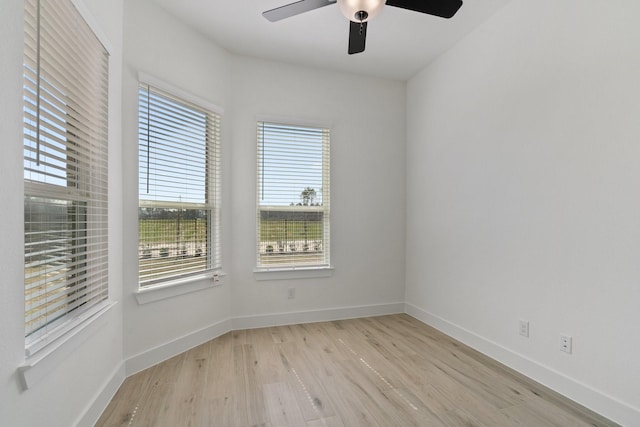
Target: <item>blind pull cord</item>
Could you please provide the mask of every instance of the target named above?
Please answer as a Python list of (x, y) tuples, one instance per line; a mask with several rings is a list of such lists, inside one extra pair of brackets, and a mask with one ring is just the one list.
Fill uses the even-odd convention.
[(150, 95), (150, 86), (147, 85), (147, 156), (146, 163), (147, 161), (146, 168), (146, 193), (149, 194), (150, 182), (150, 138), (150, 123), (151, 119), (150, 112), (150, 102), (151, 104)]
[(265, 148), (264, 131), (265, 123), (262, 123), (260, 128), (261, 132), (261, 143), (262, 147), (261, 154), (261, 200), (264, 200), (264, 181), (265, 153)]
[(41, 91), (41, 71), (40, 67), (41, 61), (41, 1), (37, 0), (36, 27), (36, 99), (36, 162), (37, 166), (40, 166), (40, 143), (41, 133), (40, 129)]

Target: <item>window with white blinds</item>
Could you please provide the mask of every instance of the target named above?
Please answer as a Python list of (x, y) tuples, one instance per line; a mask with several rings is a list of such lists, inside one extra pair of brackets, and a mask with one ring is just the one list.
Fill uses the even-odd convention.
[(318, 267), (328, 267), (330, 263), (329, 239), (330, 233), (329, 197), (330, 135), (329, 129), (276, 123), (257, 122), (257, 179), (257, 267), (261, 270), (273, 270)]
[(158, 88), (142, 83), (139, 87), (139, 274), (140, 288), (182, 279), (211, 274), (221, 266), (220, 251), (220, 115), (207, 108), (180, 98)]
[(98, 308), (108, 297), (107, 209), (108, 141), (108, 53), (78, 12), (70, 0), (26, 0), (25, 5), (24, 87), (24, 141), (25, 329), (27, 355), (32, 354), (68, 324), (75, 323), (80, 316)]

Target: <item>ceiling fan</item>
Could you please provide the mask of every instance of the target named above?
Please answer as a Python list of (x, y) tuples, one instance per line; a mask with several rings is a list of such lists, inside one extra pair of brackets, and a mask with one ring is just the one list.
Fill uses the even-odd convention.
[(375, 17), (385, 5), (392, 6), (445, 18), (451, 18), (463, 4), (462, 0), (330, 0), (301, 0), (296, 2), (263, 12), (263, 16), (268, 20), (273, 22), (326, 6), (337, 2), (343, 15), (350, 21), (348, 54), (355, 54), (365, 51), (365, 41), (368, 21)]

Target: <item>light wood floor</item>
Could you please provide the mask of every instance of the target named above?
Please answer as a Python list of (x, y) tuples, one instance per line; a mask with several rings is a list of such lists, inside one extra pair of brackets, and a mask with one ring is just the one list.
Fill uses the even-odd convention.
[(378, 317), (237, 331), (231, 332), (130, 377), (124, 382), (98, 422), (97, 426), (293, 426), (297, 427), (344, 426), (529, 426), (536, 427), (611, 426), (615, 424), (531, 381), (407, 315), (393, 315)]

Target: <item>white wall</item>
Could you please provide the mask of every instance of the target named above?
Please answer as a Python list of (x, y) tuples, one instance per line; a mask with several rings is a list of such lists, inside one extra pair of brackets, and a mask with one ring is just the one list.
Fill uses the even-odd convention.
[[(3, 150), (0, 159), (0, 192), (2, 199), (0, 206), (0, 278), (0, 424), (8, 426), (70, 426), (92, 417), (91, 406), (100, 392), (112, 386), (112, 379), (118, 375), (122, 360), (122, 317), (121, 304), (117, 305), (104, 316), (106, 321), (98, 330), (97, 334), (78, 344), (69, 356), (58, 361), (56, 367), (25, 392), (20, 385), (17, 369), (24, 361), (23, 219), (22, 98), (23, 2), (3, 1), (0, 5), (0, 40), (0, 135)], [(122, 1), (110, 1), (108, 7), (96, 0), (84, 0), (79, 3), (90, 15), (111, 48), (110, 71), (110, 177), (110, 251), (109, 286), (111, 298), (118, 302), (121, 292), (122, 264), (121, 256), (122, 240), (120, 186), (120, 125), (119, 112), (121, 85), (120, 75), (122, 40)]]
[[(640, 309), (640, 199), (638, 195), (640, 179), (640, 28), (637, 24), (640, 3), (630, 0), (580, 2), (573, 0), (531, 2), (515, 0), (408, 83), (406, 297), (412, 313), (611, 418), (627, 425), (640, 425)], [(559, 352), (559, 334), (573, 335), (573, 355)], [(530, 320), (531, 334), (529, 339), (518, 336), (518, 319)]]
[[(0, 126), (4, 149), (0, 164), (3, 203), (0, 207), (0, 278), (0, 411), (3, 423), (26, 426), (87, 424), (106, 396), (95, 396), (119, 380), (122, 362), (134, 360), (129, 373), (231, 326), (345, 315), (352, 308), (389, 310), (406, 300), (411, 313), (616, 420), (633, 426), (639, 413), (637, 350), (640, 346), (638, 211), (637, 191), (640, 125), (638, 32), (632, 18), (640, 12), (636, 2), (616, 0), (598, 9), (598, 2), (545, 1), (530, 5), (523, 0), (513, 0), (506, 8), (409, 82), (405, 96), (405, 83), (298, 67), (231, 55), (146, 0), (119, 1), (84, 0), (113, 46), (112, 65), (120, 67), (124, 37), (124, 62), (111, 88), (111, 296), (121, 302), (109, 314), (107, 324), (31, 390), (20, 391), (15, 368), (23, 361), (22, 254), (14, 249), (22, 236), (22, 193), (21, 106), (22, 6), (1, 3)], [(221, 286), (143, 305), (136, 303), (137, 256), (137, 72), (145, 72), (223, 107), (223, 262), (226, 275)], [(255, 280), (255, 121), (264, 115), (330, 125), (332, 132), (332, 257), (335, 270), (331, 278), (261, 281)], [(560, 332), (574, 336), (574, 353), (569, 356), (558, 351)], [(529, 340), (517, 335), (518, 318), (532, 322)], [(296, 299), (286, 299), (286, 288), (296, 287)]]
[[(123, 152), (124, 178), (128, 184), (124, 189), (125, 243), (124, 253), (126, 258), (124, 291), (125, 323), (124, 334), (126, 359), (145, 354), (157, 347), (167, 347), (169, 352), (153, 353), (128, 368), (129, 373), (167, 356), (199, 343), (202, 338), (197, 333), (212, 328), (215, 334), (216, 326), (230, 317), (229, 277), (220, 286), (142, 305), (138, 304), (134, 295), (138, 288), (137, 242), (138, 228), (137, 216), (138, 196), (137, 178), (138, 72), (146, 73), (182, 90), (198, 96), (224, 109), (222, 118), (223, 188), (223, 207), (229, 204), (229, 187), (226, 179), (230, 165), (228, 155), (231, 133), (226, 123), (228, 119), (229, 69), (229, 54), (190, 29), (147, 0), (125, 1), (124, 22), (124, 36), (123, 103), (122, 107), (124, 148)], [(223, 259), (227, 260), (231, 257), (228, 231), (231, 217), (228, 208), (223, 208)], [(177, 340), (181, 342), (173, 346), (167, 345)]]
[[(404, 295), (404, 167), (405, 83), (329, 72), (239, 57), (234, 57), (232, 74), (233, 110), (231, 121), (233, 132), (232, 202), (234, 255), (230, 261), (233, 283), (232, 296), (234, 315), (238, 317), (350, 307), (383, 305), (402, 302)], [(256, 215), (256, 119), (265, 115), (297, 121), (309, 121), (331, 126), (331, 259), (335, 268), (333, 276), (328, 278), (272, 281), (256, 281), (253, 272), (256, 261), (255, 249)], [(287, 299), (287, 287), (296, 287), (296, 299)]]
[[(363, 306), (371, 311), (401, 311), (404, 295), (404, 169), (405, 83), (327, 72), (233, 56), (170, 16), (151, 2), (142, 0), (125, 3), (125, 53), (123, 107), (125, 183), (137, 183), (137, 72), (142, 71), (151, 74), (170, 84), (209, 100), (225, 109), (222, 119), (223, 193), (223, 269), (226, 275), (221, 286), (139, 306), (134, 297), (137, 287), (137, 266), (134, 261), (125, 264), (125, 358), (130, 359), (128, 373), (232, 327), (258, 326), (283, 321), (300, 321), (344, 315), (340, 308)], [(335, 271), (331, 278), (258, 282), (254, 277), (256, 214), (256, 115), (269, 115), (330, 125), (332, 130), (332, 249)], [(125, 188), (125, 259), (137, 259), (137, 187), (131, 184)], [(286, 287), (297, 287), (295, 300), (286, 299)]]

